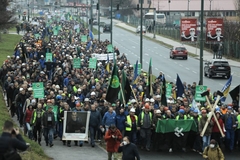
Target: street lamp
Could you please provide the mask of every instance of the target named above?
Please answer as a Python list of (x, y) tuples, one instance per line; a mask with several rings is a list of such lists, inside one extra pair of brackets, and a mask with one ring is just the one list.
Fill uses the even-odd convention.
[(111, 30), (110, 39), (112, 46), (113, 44), (112, 38), (113, 36), (113, 26), (112, 19), (113, 17), (112, 16), (113, 4), (113, 0), (111, 0), (110, 13), (111, 18), (110, 16), (111, 21), (110, 24), (111, 26)]
[(209, 0), (210, 2), (210, 15), (212, 15), (212, 9), (211, 6), (212, 8), (211, 4), (213, 0)]
[(140, 17), (141, 15), (140, 22), (140, 63), (142, 68), (141, 69), (143, 68), (142, 58), (143, 52), (143, 32), (142, 34), (143, 30), (143, 27), (142, 29), (143, 26), (142, 27), (143, 24), (143, 0), (140, 0)]
[(27, 5), (28, 7), (28, 23), (29, 21), (29, 17), (30, 19), (29, 15), (30, 17), (29, 12), (29, 0)]
[(203, 49), (204, 41), (203, 36), (204, 38), (203, 33), (203, 18), (204, 14), (203, 16), (204, 12), (204, 0), (201, 0), (201, 17), (200, 19), (201, 25), (200, 29), (201, 27), (200, 36), (200, 76), (199, 74), (200, 78), (199, 76), (200, 82), (199, 80), (199, 85), (203, 85)]
[(91, 32), (93, 29), (93, 6), (92, 8), (93, 4), (93, 0), (91, 0), (90, 5), (91, 5), (90, 12), (90, 21), (91, 19), (90, 27)]
[(100, 0), (98, 0), (97, 6), (98, 14), (98, 41), (100, 41), (100, 5), (99, 4)]
[(189, 17), (190, 15), (189, 14), (189, 10), (190, 0), (188, 0), (188, 10), (187, 14), (188, 14), (187, 16)]

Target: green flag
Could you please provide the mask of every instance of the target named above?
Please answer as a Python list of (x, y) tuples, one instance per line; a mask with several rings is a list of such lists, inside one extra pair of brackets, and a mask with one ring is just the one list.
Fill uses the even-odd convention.
[(162, 78), (163, 80), (162, 79), (163, 84), (162, 82), (162, 88), (161, 101), (161, 105), (167, 106), (167, 102), (166, 93), (166, 82), (164, 74)]
[[(125, 105), (124, 102), (125, 101), (126, 104), (129, 100), (131, 95), (131, 89), (129, 81), (126, 75), (124, 70), (122, 70), (121, 85), (121, 89), (123, 90), (120, 90), (120, 99), (121, 103)], [(124, 97), (124, 98), (123, 100), (122, 94)]]
[(189, 132), (191, 130), (196, 132), (197, 130), (197, 126), (194, 120), (193, 119), (183, 120), (179, 120), (170, 119), (166, 120), (158, 120), (157, 126), (156, 128), (156, 132), (159, 133), (166, 133), (175, 132), (175, 134), (179, 134), (183, 132)]
[(152, 59), (150, 59), (149, 65), (148, 76), (147, 91), (147, 95), (146, 93), (147, 98), (151, 98), (152, 94), (153, 94), (152, 87)]
[(107, 52), (112, 53), (114, 50), (112, 44), (108, 44), (110, 45), (107, 45)]
[(114, 63), (112, 74), (111, 79), (109, 83), (108, 90), (107, 88), (106, 100), (111, 103), (115, 103), (115, 101), (118, 97), (118, 95), (120, 88), (120, 84), (119, 80), (118, 69), (116, 65), (116, 63)]

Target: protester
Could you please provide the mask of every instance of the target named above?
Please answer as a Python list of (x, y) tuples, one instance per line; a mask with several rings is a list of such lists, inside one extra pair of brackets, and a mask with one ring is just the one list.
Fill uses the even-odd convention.
[(122, 135), (120, 131), (116, 128), (115, 124), (111, 124), (108, 131), (106, 131), (105, 136), (104, 138), (107, 144), (106, 147), (106, 149), (108, 153), (108, 160), (112, 160), (112, 156), (113, 158), (115, 157), (115, 153), (118, 152), (118, 148), (122, 139)]
[(224, 156), (221, 149), (220, 148), (217, 143), (213, 138), (210, 142), (210, 143), (204, 150), (203, 154), (203, 158), (204, 158), (208, 160), (224, 160)]
[(118, 152), (122, 152), (123, 153), (122, 158), (122, 160), (140, 160), (140, 158), (137, 147), (135, 144), (131, 143), (128, 137), (126, 135), (123, 139), (123, 140), (118, 149)]

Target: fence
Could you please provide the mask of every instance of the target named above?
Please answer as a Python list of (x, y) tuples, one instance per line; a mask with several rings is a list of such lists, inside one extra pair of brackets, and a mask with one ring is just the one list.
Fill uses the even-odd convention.
[[(181, 37), (180, 31), (180, 27), (178, 26), (169, 25), (166, 27), (167, 26), (162, 26), (156, 25), (155, 28), (156, 34), (157, 34), (171, 38), (175, 40), (180, 40), (180, 35)], [(222, 54), (229, 57), (240, 59), (240, 42), (233, 42), (228, 40), (224, 40), (222, 44), (223, 44), (223, 47)], [(132, 15), (130, 16), (121, 16), (119, 20), (120, 20), (125, 23), (129, 24), (136, 27), (140, 25), (140, 18)], [(147, 21), (144, 18), (143, 20), (143, 25), (147, 27), (152, 24)], [(211, 49), (213, 45), (205, 43), (204, 46), (205, 48), (210, 49)], [(206, 35), (205, 31), (204, 30), (204, 35)], [(204, 38), (205, 40), (205, 37)]]

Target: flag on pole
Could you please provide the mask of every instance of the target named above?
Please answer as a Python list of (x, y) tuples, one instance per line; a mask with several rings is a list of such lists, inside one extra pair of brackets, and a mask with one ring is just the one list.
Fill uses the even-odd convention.
[(109, 85), (107, 90), (106, 99), (107, 101), (111, 103), (115, 103), (115, 101), (118, 97), (118, 95), (120, 88), (120, 84), (119, 80), (118, 69), (115, 62), (114, 61), (113, 71), (112, 69), (112, 74)]
[(240, 93), (240, 85), (238, 85), (238, 86), (234, 88), (234, 89), (229, 92), (230, 95), (233, 101), (237, 101), (235, 102), (239, 105), (237, 106), (240, 106), (240, 99), (239, 101)]
[[(122, 70), (121, 86), (121, 89), (123, 89), (119, 91), (123, 93), (120, 93), (120, 98), (121, 104), (124, 104), (125, 106), (124, 101), (125, 99), (125, 102), (126, 104), (129, 100), (131, 95), (131, 89), (129, 81), (124, 70)], [(124, 98), (123, 100), (122, 94), (124, 97)]]
[(151, 98), (152, 94), (153, 94), (152, 91), (152, 81), (151, 83), (152, 79), (152, 59), (150, 59), (149, 66), (148, 77), (147, 92), (146, 96), (147, 98)]
[(92, 41), (94, 38), (93, 34), (91, 30), (89, 30), (89, 36), (91, 39)]
[(184, 87), (180, 78), (178, 74), (177, 73), (177, 77), (176, 84), (177, 88), (176, 97), (182, 97), (184, 93)]
[(223, 96), (221, 98), (221, 102), (225, 102), (226, 99), (230, 90), (230, 88), (232, 80), (232, 76), (230, 76), (230, 77), (226, 83), (223, 87), (221, 91), (223, 94)]
[(161, 105), (167, 106), (167, 102), (166, 93), (166, 82), (164, 74), (162, 77), (162, 83), (163, 81), (162, 86), (161, 100)]
[(110, 68), (109, 55), (107, 53), (107, 61), (106, 70), (109, 74), (110, 71)]
[(136, 64), (134, 70), (133, 84), (132, 87), (135, 88), (136, 88), (136, 84), (138, 83), (138, 78), (139, 80), (138, 75), (138, 61), (137, 59)]

